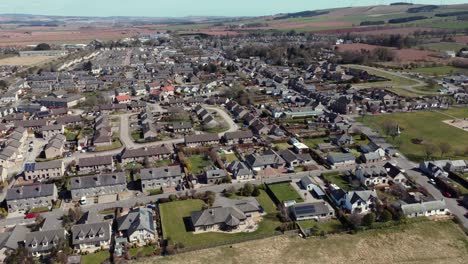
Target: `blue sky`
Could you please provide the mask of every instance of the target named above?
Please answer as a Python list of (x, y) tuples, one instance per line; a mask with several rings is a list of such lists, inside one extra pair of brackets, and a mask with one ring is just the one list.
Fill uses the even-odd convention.
[[(359, 6), (381, 4), (386, 4), (403, 0), (331, 0), (327, 1), (321, 0), (0, 0), (0, 13), (55, 15), (100, 16), (139, 16), (162, 17), (201, 16), (254, 16), (319, 9), (338, 7)], [(466, 3), (466, 0), (427, 0), (425, 1), (411, 1), (413, 2), (429, 4), (438, 4), (442, 3), (447, 4)]]

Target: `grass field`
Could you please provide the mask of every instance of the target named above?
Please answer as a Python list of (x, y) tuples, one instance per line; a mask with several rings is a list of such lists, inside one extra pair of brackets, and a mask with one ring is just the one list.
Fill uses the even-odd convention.
[(219, 243), (231, 240), (234, 241), (260, 235), (266, 235), (273, 234), (276, 228), (281, 224), (276, 217), (276, 208), (274, 204), (265, 192), (262, 190), (260, 195), (257, 199), (264, 209), (267, 214), (259, 225), (258, 229), (256, 231), (249, 233), (237, 233), (231, 234), (211, 232), (210, 233), (194, 234), (186, 229), (187, 221), (190, 221), (190, 213), (193, 211), (201, 210), (204, 202), (200, 200), (189, 200), (160, 204), (162, 226), (164, 238), (169, 240), (170, 244), (182, 243), (187, 247), (210, 245), (215, 245)]
[(269, 187), (276, 197), (280, 202), (292, 200), (294, 200), (297, 202), (303, 202), (302, 198), (297, 192), (291, 184), (292, 183), (281, 183), (279, 184), (270, 184)]
[(467, 46), (461, 43), (451, 42), (437, 42), (439, 43), (434, 43), (424, 44), (420, 46), (423, 47), (423, 48), (436, 51), (454, 51), (456, 52), (460, 50), (462, 48)]
[(18, 57), (11, 57), (0, 59), (0, 66), (10, 65), (13, 66), (31, 66), (47, 62), (56, 58), (57, 57), (51, 56), (46, 56), (26, 57), (22, 57), (16, 56)]
[[(468, 240), (465, 234), (452, 222), (435, 222), (427, 221), (384, 229), (367, 231), (352, 235), (348, 234), (332, 235), (322, 238), (310, 238), (305, 240), (298, 237), (280, 236), (237, 244), (230, 246), (224, 246), (157, 259), (159, 263), (185, 264), (190, 263), (266, 263), (270, 264), (297, 263), (410, 263), (418, 264), (433, 263), (465, 263), (468, 256)], [(155, 259), (148, 259), (140, 263), (154, 263)]]
[(450, 66), (440, 66), (436, 67), (425, 67), (417, 68), (410, 70), (410, 71), (428, 75), (438, 76), (442, 76), (454, 74), (468, 74), (468, 70), (466, 69), (457, 68)]
[(109, 251), (102, 251), (100, 252), (86, 255), (82, 257), (82, 264), (99, 264), (103, 263), (107, 260), (109, 259), (110, 255)]
[(409, 86), (419, 84), (415, 81), (407, 78), (402, 77), (383, 71), (371, 68), (371, 67), (356, 65), (345, 65), (346, 67), (365, 70), (370, 74), (382, 77), (391, 80), (389, 81), (377, 82), (358, 84), (357, 83), (356, 87), (365, 88), (369, 87), (373, 88), (393, 86)]
[(135, 257), (140, 254), (140, 255), (147, 256), (151, 256), (155, 250), (155, 246), (147, 246), (143, 247), (131, 248), (129, 250), (129, 254), (131, 257)]
[(322, 174), (324, 179), (327, 181), (332, 183), (336, 185), (342, 189), (346, 191), (348, 191), (350, 188), (349, 184), (342, 176), (340, 172), (327, 172), (329, 173), (324, 173)]
[(305, 230), (310, 228), (317, 227), (317, 228), (320, 233), (322, 231), (326, 233), (330, 233), (336, 231), (342, 230), (345, 228), (344, 227), (339, 220), (335, 219), (331, 219), (331, 220), (324, 222), (318, 222), (314, 220), (310, 220), (300, 221), (296, 222), (301, 226), (301, 228)]
[[(412, 139), (418, 138), (437, 146), (443, 142), (450, 144), (453, 151), (443, 158), (464, 159), (468, 159), (468, 153), (466, 153), (467, 144), (460, 144), (463, 142), (468, 142), (468, 134), (467, 132), (444, 123), (442, 121), (451, 119), (452, 118), (438, 112), (424, 111), (425, 112), (399, 113), (387, 115), (368, 116), (360, 119), (363, 123), (377, 130), (382, 134), (382, 129), (383, 125), (386, 120), (392, 120), (399, 125), (402, 131), (400, 136), (401, 142), (400, 151), (413, 161), (423, 161), (426, 157), (423, 144), (413, 144)], [(444, 111), (444, 113), (460, 118), (468, 118), (468, 108), (457, 108)], [(440, 158), (440, 153), (435, 153), (435, 158)]]
[(317, 148), (317, 144), (324, 143), (330, 139), (327, 137), (320, 137), (318, 138), (311, 138), (302, 140), (302, 144), (303, 143), (308, 146), (308, 147), (313, 149)]

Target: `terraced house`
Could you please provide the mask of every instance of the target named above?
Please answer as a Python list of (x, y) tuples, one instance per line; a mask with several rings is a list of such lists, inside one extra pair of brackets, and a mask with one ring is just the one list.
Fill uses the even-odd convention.
[(111, 237), (111, 225), (106, 222), (101, 223), (95, 223), (75, 225), (71, 227), (72, 239), (72, 245), (75, 250), (81, 250), (90, 252), (94, 252), (99, 249), (108, 249), (110, 245)]
[(25, 164), (24, 173), (24, 180), (35, 180), (44, 179), (59, 178), (63, 176), (65, 171), (65, 167), (63, 161), (64, 160), (53, 160), (53, 161), (33, 163), (29, 163)]
[(115, 167), (114, 165), (114, 161), (112, 156), (108, 155), (109, 156), (99, 156), (87, 158), (82, 158), (78, 160), (78, 165), (77, 165), (79, 173), (82, 174), (86, 174), (98, 172), (109, 172), (113, 171)]
[(169, 158), (172, 153), (166, 146), (163, 145), (161, 146), (147, 148), (131, 149), (124, 149), (121, 156), (121, 160), (123, 164), (127, 164), (133, 162), (143, 162), (147, 158), (151, 162), (152, 162)]
[(119, 173), (109, 174), (105, 174), (90, 176), (75, 177), (70, 180), (70, 187), (72, 199), (76, 200), (82, 197), (92, 197), (96, 196), (112, 194), (116, 194), (127, 190), (127, 186), (126, 177), (125, 173), (121, 172)]
[(65, 229), (61, 228), (61, 229), (50, 230), (33, 232), (26, 234), (25, 242), (25, 246), (30, 253), (35, 257), (39, 257), (44, 255), (48, 255), (54, 247), (56, 247), (62, 242), (67, 240), (67, 233)]
[(55, 184), (37, 184), (35, 185), (30, 185), (26, 186), (14, 187), (8, 190), (6, 195), (5, 200), (7, 204), (8, 212), (25, 212), (31, 209), (36, 208), (40, 208), (44, 207), (51, 208), (56, 200), (58, 196), (57, 191)]
[(182, 171), (180, 166), (167, 166), (165, 167), (153, 168), (147, 169), (143, 169), (140, 171), (141, 179), (141, 187), (142, 191), (144, 191), (169, 187), (175, 187), (182, 182), (184, 175)]

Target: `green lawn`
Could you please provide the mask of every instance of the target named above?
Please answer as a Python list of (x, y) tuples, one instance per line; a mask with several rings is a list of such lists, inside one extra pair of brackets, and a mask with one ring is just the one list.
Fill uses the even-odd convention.
[(280, 202), (292, 200), (294, 200), (297, 202), (303, 202), (302, 198), (297, 192), (291, 184), (292, 183), (282, 183), (278, 184), (270, 184), (269, 187), (270, 189), (274, 194)]
[(220, 156), (225, 158), (228, 163), (232, 162), (233, 161), (238, 161), (238, 160), (237, 156), (233, 153), (229, 153), (227, 154), (223, 152), (223, 153), (220, 154)]
[(76, 140), (79, 133), (80, 132), (70, 131), (65, 131), (66, 140), (69, 141), (71, 141)]
[(166, 160), (160, 160), (155, 162), (155, 166), (158, 167), (162, 167), (167, 166), (173, 164), (173, 161), (169, 159), (164, 159)]
[[(467, 144), (460, 144), (463, 142), (468, 142), (468, 133), (460, 129), (451, 126), (441, 121), (452, 119), (444, 114), (428, 111), (423, 112), (403, 113), (398, 113), (386, 115), (377, 115), (364, 117), (358, 119), (364, 124), (378, 130), (383, 135), (382, 129), (383, 125), (386, 120), (392, 120), (399, 125), (402, 131), (400, 137), (401, 143), (399, 150), (409, 158), (414, 161), (421, 161), (426, 158), (424, 144), (414, 144), (411, 140), (416, 138), (421, 139), (436, 146), (443, 142), (450, 144), (452, 148), (452, 152), (447, 155), (443, 158), (464, 159), (468, 159)], [(468, 108), (457, 108), (443, 112), (459, 118), (468, 118)], [(437, 151), (434, 158), (440, 158), (440, 153)], [(391, 137), (387, 140), (391, 143)]]
[(394, 74), (387, 72), (383, 71), (380, 69), (378, 69), (366, 66), (354, 65), (344, 65), (347, 67), (357, 69), (365, 70), (370, 74), (382, 77), (390, 80), (391, 81), (375, 82), (359, 84), (355, 86), (364, 88), (367, 87), (371, 87), (373, 88), (391, 86), (397, 86), (414, 85), (418, 84), (416, 81), (406, 78), (394, 75)]
[(468, 73), (467, 69), (456, 68), (452, 66), (438, 66), (436, 67), (427, 67), (415, 68), (411, 70), (410, 71), (428, 75), (439, 76), (441, 76), (455, 74), (459, 73), (466, 74)]
[(29, 210), (29, 213), (37, 213), (48, 212), (49, 210), (49, 208), (47, 207), (35, 207), (37, 208), (33, 208)]
[(188, 156), (187, 158), (191, 165), (190, 172), (194, 174), (197, 174), (203, 171), (204, 168), (208, 167), (213, 165), (213, 163), (209, 157), (205, 157), (204, 155), (190, 155), (192, 156)]
[(317, 148), (317, 144), (324, 143), (325, 143), (330, 139), (327, 137), (320, 137), (316, 138), (311, 138), (302, 140), (302, 144), (303, 143), (309, 147), (309, 148), (313, 149)]
[(143, 135), (141, 130), (136, 130), (131, 132), (131, 136), (134, 141), (138, 141), (143, 139)]
[(280, 150), (284, 150), (288, 149), (292, 147), (291, 145), (285, 142), (281, 143), (274, 143), (274, 147), (276, 147)]
[(344, 227), (340, 221), (336, 219), (332, 219), (325, 222), (318, 222), (314, 220), (310, 220), (300, 221), (296, 222), (301, 226), (301, 228), (305, 230), (310, 228), (317, 227), (318, 231), (319, 232), (324, 231), (325, 233), (329, 233), (341, 230), (345, 229), (344, 228)]
[(134, 248), (130, 248), (129, 251), (129, 255), (132, 257), (136, 257), (139, 253), (143, 255), (144, 256), (152, 256), (154, 251), (155, 251), (155, 246), (151, 245), (151, 246), (140, 247)]
[(118, 149), (122, 147), (122, 143), (121, 143), (120, 139), (116, 138), (118, 139), (113, 139), (112, 145), (108, 146), (99, 146), (95, 148), (95, 152), (99, 152), (111, 150)]
[(324, 173), (322, 174), (324, 179), (327, 181), (337, 185), (339, 187), (345, 191), (348, 191), (350, 188), (348, 181), (345, 180), (342, 176), (340, 172), (327, 172), (329, 173)]
[(183, 243), (185, 247), (201, 246), (208, 245), (213, 245), (231, 240), (245, 239), (249, 237), (254, 237), (260, 235), (266, 235), (275, 233), (276, 228), (281, 224), (276, 216), (276, 208), (274, 204), (265, 192), (261, 189), (261, 195), (257, 199), (267, 213), (264, 217), (256, 231), (249, 233), (235, 233), (231, 234), (211, 232), (210, 233), (194, 234), (186, 229), (186, 223), (190, 221), (190, 213), (193, 211), (201, 210), (204, 203), (200, 200), (192, 200), (178, 201), (160, 204), (161, 218), (164, 239), (169, 239), (169, 244)]
[(82, 264), (100, 264), (104, 262), (108, 259), (109, 259), (110, 255), (109, 251), (101, 251), (96, 253), (85, 255), (82, 258)]

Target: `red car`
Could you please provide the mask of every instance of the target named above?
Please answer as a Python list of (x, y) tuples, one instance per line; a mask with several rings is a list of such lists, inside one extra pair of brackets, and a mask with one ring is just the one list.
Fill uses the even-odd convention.
[(37, 217), (37, 214), (31, 213), (27, 214), (26, 214), (24, 219), (33, 219)]
[(452, 198), (452, 197), (451, 193), (446, 191), (446, 192), (441, 193), (446, 197), (448, 198)]

